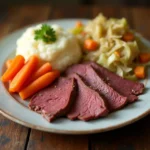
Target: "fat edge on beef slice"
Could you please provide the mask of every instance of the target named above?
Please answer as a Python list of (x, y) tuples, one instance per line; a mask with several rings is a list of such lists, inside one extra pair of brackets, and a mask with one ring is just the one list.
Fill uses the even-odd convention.
[(76, 82), (74, 78), (69, 79), (67, 78), (60, 77), (54, 84), (44, 89), (33, 96), (30, 101), (29, 106), (31, 109), (32, 110), (42, 114), (44, 118), (50, 122), (56, 118), (60, 116), (64, 116), (69, 110), (76, 95)]
[(66, 70), (66, 74), (72, 74), (73, 72), (79, 74), (82, 78), (90, 87), (98, 92), (103, 97), (106, 102), (107, 106), (110, 111), (113, 111), (119, 109), (124, 106), (127, 102), (127, 97), (125, 97), (121, 95), (110, 86), (106, 83), (105, 82), (95, 71), (90, 65), (78, 64), (77, 64), (70, 67)]
[(103, 99), (102, 98), (98, 93), (86, 85), (82, 80), (77, 74), (71, 74), (70, 77), (75, 78), (77, 82), (77, 94), (76, 99), (70, 111), (67, 116), (69, 119), (73, 120), (78, 119), (86, 121), (98, 118), (102, 116), (106, 116), (108, 114), (108, 110)]
[(107, 83), (108, 83), (117, 91), (122, 95), (127, 97), (128, 98), (128, 102), (133, 102), (137, 100), (139, 98), (135, 95), (138, 95), (142, 93), (143, 93), (144, 88), (144, 84), (142, 83), (136, 82), (129, 80), (123, 78), (119, 76), (105, 68), (93, 62), (89, 62), (86, 64), (89, 64), (95, 69), (98, 74), (104, 78)]

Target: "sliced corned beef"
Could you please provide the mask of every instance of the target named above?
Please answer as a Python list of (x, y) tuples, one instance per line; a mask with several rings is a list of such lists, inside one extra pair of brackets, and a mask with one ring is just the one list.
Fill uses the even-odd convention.
[(77, 119), (83, 120), (85, 121), (95, 119), (101, 117), (99, 116), (104, 116), (108, 114), (108, 110), (105, 105), (104, 101), (100, 95), (95, 91), (93, 90), (84, 83), (80, 77), (76, 74), (71, 74), (70, 77), (75, 78), (77, 81), (77, 85), (78, 87), (76, 100), (67, 116), (68, 118), (72, 120)]
[(75, 79), (71, 78), (73, 79), (64, 78), (60, 77), (54, 84), (44, 89), (33, 96), (30, 101), (29, 106), (32, 110), (42, 114), (44, 117), (45, 118), (50, 122), (56, 118), (56, 117), (65, 115), (69, 110), (72, 103), (75, 97), (76, 91), (76, 84)]
[(95, 90), (105, 99), (109, 110), (111, 111), (116, 110), (122, 107), (126, 104), (127, 100), (127, 98), (121, 95), (110, 86), (106, 83), (105, 82), (95, 71), (90, 65), (81, 64), (77, 64), (70, 67), (66, 70), (66, 74), (70, 74), (75, 73), (79, 74), (82, 78), (91, 88)]
[(144, 84), (142, 83), (136, 82), (129, 80), (123, 78), (119, 76), (105, 68), (93, 62), (88, 62), (88, 64), (90, 64), (96, 71), (100, 76), (104, 78), (107, 83), (108, 83), (117, 91), (122, 95), (127, 97), (129, 102), (133, 102), (137, 100), (139, 98), (135, 95), (138, 95), (142, 93), (144, 89)]

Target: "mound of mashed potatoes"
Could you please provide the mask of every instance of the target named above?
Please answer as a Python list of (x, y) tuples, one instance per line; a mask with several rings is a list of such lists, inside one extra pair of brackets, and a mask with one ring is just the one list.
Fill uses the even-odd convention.
[(20, 55), (24, 56), (26, 60), (32, 55), (36, 55), (43, 61), (50, 62), (53, 68), (53, 69), (57, 69), (61, 71), (64, 71), (67, 67), (71, 65), (79, 62), (81, 58), (82, 54), (81, 48), (80, 47), (74, 35), (71, 34), (61, 28), (60, 26), (56, 25), (51, 25), (51, 26), (54, 30), (56, 33), (57, 40), (53, 43), (46, 43), (41, 40), (36, 40), (34, 39), (35, 35), (35, 31), (36, 29), (40, 29), (42, 25), (36, 25), (38, 26), (28, 28), (21, 37), (17, 40), (17, 44), (16, 55)]

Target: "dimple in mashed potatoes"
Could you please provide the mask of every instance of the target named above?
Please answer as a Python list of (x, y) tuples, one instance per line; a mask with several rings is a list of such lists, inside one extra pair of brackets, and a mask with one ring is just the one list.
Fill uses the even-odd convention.
[(64, 71), (67, 67), (71, 65), (79, 62), (81, 58), (82, 54), (81, 49), (75, 37), (71, 34), (66, 31), (65, 31), (60, 27), (57, 25), (53, 25), (51, 26), (54, 30), (56, 34), (57, 39), (55, 42), (51, 43), (46, 43), (41, 40), (36, 40), (34, 39), (35, 35), (35, 30), (40, 29), (42, 25), (36, 25), (38, 26), (28, 28), (21, 37), (17, 40), (17, 44), (16, 55), (20, 55), (19, 54), (24, 56), (26, 60), (32, 55), (36, 55), (43, 61), (45, 61), (50, 62), (53, 68), (53, 69), (57, 69), (61, 71)]

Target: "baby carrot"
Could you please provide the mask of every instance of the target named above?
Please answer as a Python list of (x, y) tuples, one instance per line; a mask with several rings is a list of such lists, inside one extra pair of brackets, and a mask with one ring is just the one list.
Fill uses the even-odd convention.
[(11, 83), (10, 84), (9, 91), (12, 92), (16, 92), (20, 90), (25, 82), (26, 82), (33, 73), (33, 72), (37, 67), (39, 60), (37, 56), (36, 55), (32, 55), (34, 56), (31, 56), (27, 62), (23, 67), (16, 75), (13, 79)]
[(13, 79), (15, 76), (20, 70), (24, 65), (25, 60), (23, 56), (19, 55), (17, 55), (12, 62), (10, 66), (6, 71), (1, 78), (2, 81), (5, 82)]
[(93, 51), (97, 49), (98, 47), (98, 43), (95, 41), (91, 39), (86, 39), (84, 42), (84, 49), (89, 51)]
[(136, 76), (136, 77), (141, 79), (145, 78), (145, 67), (143, 66), (136, 66), (135, 70), (134, 68), (134, 72)]
[(9, 59), (6, 61), (6, 65), (7, 69), (8, 69), (13, 61), (13, 59)]
[(50, 84), (58, 77), (59, 77), (60, 74), (59, 71), (51, 71), (53, 72), (49, 72), (43, 75), (34, 81), (26, 87), (19, 92), (20, 97), (23, 99), (25, 99), (31, 96), (40, 90), (44, 88)]
[(49, 73), (52, 69), (52, 67), (50, 63), (46, 63), (44, 64), (39, 68), (38, 68), (34, 74), (32, 76), (30, 80), (31, 81), (33, 81), (43, 75), (47, 73), (48, 71)]

